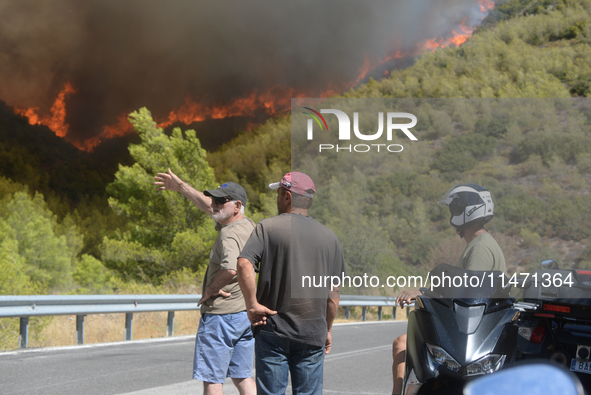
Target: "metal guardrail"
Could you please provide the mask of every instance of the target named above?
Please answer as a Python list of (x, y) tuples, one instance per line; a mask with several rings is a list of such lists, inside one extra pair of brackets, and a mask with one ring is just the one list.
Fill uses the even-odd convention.
[[(392, 319), (397, 319), (396, 297), (390, 297), (368, 296), (362, 295), (341, 295), (339, 306), (345, 306), (345, 318), (350, 319), (350, 306), (362, 306), (362, 312), (361, 317), (362, 321), (366, 321), (367, 317), (367, 307), (372, 306), (378, 306), (378, 320), (382, 320), (383, 316), (383, 307), (393, 307)], [(407, 319), (411, 307), (415, 305), (406, 306), (406, 315)]]
[[(99, 314), (125, 313), (125, 340), (132, 340), (133, 330), (133, 313), (168, 311), (166, 336), (173, 336), (175, 311), (198, 310), (197, 304), (202, 295), (58, 295), (54, 296), (40, 295), (33, 296), (0, 296), (0, 318), (20, 318), (19, 348), (26, 348), (28, 344), (29, 318), (36, 316), (76, 315), (76, 344), (84, 344), (84, 319), (87, 314)], [(345, 318), (350, 319), (350, 306), (362, 306), (362, 322), (367, 319), (367, 306), (378, 306), (378, 320), (382, 319), (382, 307), (393, 307), (392, 319), (396, 319), (395, 298), (357, 295), (341, 295), (340, 306), (345, 306)], [(407, 307), (407, 316), (411, 308)]]

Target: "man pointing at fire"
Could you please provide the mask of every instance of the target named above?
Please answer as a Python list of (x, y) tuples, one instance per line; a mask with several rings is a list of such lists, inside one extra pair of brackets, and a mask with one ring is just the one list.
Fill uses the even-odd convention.
[(246, 310), (244, 299), (237, 280), (237, 258), (255, 226), (253, 221), (243, 215), (247, 200), (246, 192), (241, 185), (230, 182), (222, 184), (216, 189), (200, 192), (185, 183), (169, 169), (167, 173), (158, 173), (155, 184), (159, 190), (170, 190), (182, 193), (200, 209), (210, 215), (215, 221), (216, 230), (220, 232), (211, 251), (208, 267), (204, 277), (202, 297), (199, 303), (201, 307), (201, 317), (196, 338), (194, 362), (194, 378), (204, 381), (204, 395), (214, 395), (223, 394), (222, 387), (226, 377), (231, 377), (241, 395), (256, 395), (256, 387), (252, 375), (254, 341)]

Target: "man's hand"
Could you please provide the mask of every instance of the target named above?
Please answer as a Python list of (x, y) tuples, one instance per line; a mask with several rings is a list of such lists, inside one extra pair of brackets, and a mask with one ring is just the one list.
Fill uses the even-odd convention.
[(159, 181), (155, 182), (154, 181), (154, 185), (159, 186), (158, 190), (169, 190), (179, 192), (183, 181), (170, 170), (169, 168), (167, 173), (158, 173), (155, 179)]
[(277, 314), (277, 312), (269, 309), (266, 307), (256, 302), (252, 307), (247, 310), (247, 314), (250, 321), (253, 326), (264, 325), (267, 321), (267, 316)]
[(230, 297), (231, 293), (224, 291), (220, 289), (215, 293), (209, 292), (206, 288), (206, 291), (202, 294), (202, 298), (199, 300), (198, 305), (199, 306), (213, 296), (215, 296), (219, 295), (225, 298)]
[(331, 331), (328, 331), (327, 340), (326, 338), (325, 347), (325, 354), (329, 354), (331, 350), (332, 340)]
[(421, 291), (417, 290), (406, 290), (401, 292), (401, 293), (397, 298), (395, 302), (396, 305), (400, 305), (402, 309), (406, 303), (407, 305), (411, 304), (413, 299), (422, 294)]

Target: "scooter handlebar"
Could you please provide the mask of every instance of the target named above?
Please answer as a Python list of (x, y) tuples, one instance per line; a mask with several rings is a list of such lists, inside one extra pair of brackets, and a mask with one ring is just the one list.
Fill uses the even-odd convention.
[(513, 307), (521, 311), (532, 310), (537, 310), (539, 307), (540, 306), (536, 303), (522, 302), (515, 302), (513, 305)]

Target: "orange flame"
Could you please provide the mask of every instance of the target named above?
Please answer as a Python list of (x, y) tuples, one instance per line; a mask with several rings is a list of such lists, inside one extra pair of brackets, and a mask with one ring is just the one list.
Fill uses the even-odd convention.
[(360, 69), (359, 68), (359, 73), (360, 73), (355, 82), (355, 86), (356, 85), (361, 81), (364, 79), (367, 74), (368, 73), (376, 67), (372, 66), (370, 60), (366, 55), (364, 58), (364, 62)]
[(493, 9), (495, 5), (495, 1), (493, 0), (479, 0), (480, 9), (481, 13), (485, 13), (489, 10)]
[(461, 45), (467, 41), (471, 36), (475, 28), (471, 27), (465, 26), (465, 17), (461, 23), (459, 27), (460, 33), (455, 30), (452, 31), (451, 37), (439, 39), (440, 40), (433, 39), (429, 39), (421, 46), (425, 49), (433, 51), (438, 48), (442, 48), (447, 47), (453, 44), (459, 47)]
[[(276, 116), (290, 110), (291, 98), (317, 97), (322, 98), (337, 95), (357, 85), (366, 78), (369, 73), (395, 59), (418, 55), (425, 50), (434, 50), (452, 45), (461, 46), (471, 36), (475, 28), (466, 26), (464, 18), (457, 30), (453, 30), (450, 37), (438, 39), (434, 38), (427, 40), (419, 45), (415, 50), (402, 51), (398, 50), (379, 60), (372, 62), (369, 57), (365, 56), (364, 61), (358, 72), (358, 77), (353, 81), (333, 81), (332, 85), (322, 92), (297, 92), (292, 88), (287, 88), (280, 86), (275, 86), (264, 92), (255, 91), (247, 96), (233, 99), (230, 103), (222, 104), (208, 102), (207, 97), (196, 98), (187, 96), (179, 109), (170, 111), (167, 118), (159, 122), (157, 126), (165, 128), (175, 123), (190, 124), (196, 122), (201, 122), (207, 119), (220, 119), (236, 116), (249, 116), (262, 110), (269, 116)], [(66, 113), (65, 102), (68, 95), (75, 93), (71, 83), (66, 83), (64, 88), (58, 95), (51, 109), (51, 115), (41, 117), (37, 113), (38, 107), (26, 109), (15, 109), (16, 113), (27, 117), (30, 124), (42, 124), (47, 126), (60, 137), (67, 136), (69, 126), (65, 122)], [(87, 151), (91, 151), (104, 140), (124, 136), (135, 131), (124, 113), (117, 118), (117, 124), (105, 126), (100, 134), (82, 142), (72, 142), (77, 148)], [(483, 20), (488, 10), (494, 8), (496, 0), (478, 0)], [(389, 75), (389, 70), (384, 70), (383, 75)], [(399, 45), (392, 45), (393, 49), (399, 47)], [(249, 123), (249, 128), (254, 127)]]
[(65, 105), (65, 101), (68, 95), (75, 93), (74, 89), (70, 83), (66, 83), (64, 89), (59, 93), (50, 110), (51, 114), (41, 117), (36, 112), (40, 109), (37, 107), (26, 109), (14, 109), (15, 113), (27, 117), (30, 125), (40, 124), (45, 125), (55, 132), (56, 135), (63, 138), (68, 134), (69, 125), (65, 123), (66, 112)]
[(234, 99), (228, 104), (223, 105), (213, 104), (207, 104), (205, 98), (199, 101), (187, 96), (184, 103), (178, 110), (170, 112), (167, 119), (157, 125), (161, 127), (166, 127), (178, 122), (189, 124), (203, 121), (207, 119), (221, 119), (236, 116), (247, 116), (260, 109), (264, 109), (265, 113), (270, 116), (276, 115), (287, 107), (289, 107), (289, 98), (296, 93), (293, 89), (287, 89), (279, 87), (275, 87), (264, 93), (253, 92), (248, 96)]
[[(236, 116), (248, 116), (262, 109), (270, 116), (275, 116), (290, 107), (290, 97), (297, 95), (293, 89), (287, 89), (276, 87), (260, 95), (256, 91), (245, 97), (233, 99), (230, 103), (225, 105), (207, 104), (205, 97), (197, 101), (189, 96), (185, 97), (184, 103), (177, 111), (171, 111), (166, 119), (157, 123), (159, 127), (165, 128), (176, 123), (190, 124), (196, 122), (201, 122), (207, 119), (221, 119)], [(117, 124), (104, 127), (101, 133), (79, 144), (74, 144), (79, 148), (90, 152), (99, 144), (106, 139), (123, 136), (134, 131), (126, 113), (119, 115)]]
[[(460, 34), (455, 30), (452, 31), (452, 37), (437, 40), (435, 39), (430, 39), (423, 43), (422, 48), (432, 51), (438, 48), (443, 48), (452, 44), (459, 46), (465, 43), (472, 35), (475, 29), (474, 27), (465, 26), (465, 17), (459, 26)], [(479, 0), (478, 3), (480, 7), (481, 16), (480, 23), (486, 16), (487, 12), (495, 7), (495, 0)]]
[[(262, 110), (269, 116), (275, 116), (280, 114), (289, 110), (292, 98), (310, 97), (311, 92), (297, 92), (292, 88), (287, 88), (280, 86), (276, 86), (264, 92), (253, 91), (249, 96), (234, 99), (228, 104), (221, 105), (215, 104), (207, 104), (205, 98), (198, 101), (189, 96), (185, 98), (184, 103), (178, 110), (170, 112), (167, 119), (158, 123), (158, 126), (164, 128), (176, 123), (190, 124), (195, 122), (199, 122), (209, 119), (220, 119), (237, 116), (249, 116), (258, 111)], [(335, 88), (329, 88), (319, 94), (320, 98), (338, 94), (345, 87), (355, 85), (351, 83), (349, 84), (342, 84)]]
[(92, 152), (94, 148), (106, 139), (110, 139), (118, 137), (122, 137), (133, 132), (134, 132), (133, 125), (127, 120), (127, 115), (123, 114), (117, 118), (117, 124), (112, 126), (105, 126), (101, 134), (87, 139), (83, 142), (73, 142), (71, 143), (79, 149), (89, 152)]

